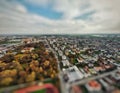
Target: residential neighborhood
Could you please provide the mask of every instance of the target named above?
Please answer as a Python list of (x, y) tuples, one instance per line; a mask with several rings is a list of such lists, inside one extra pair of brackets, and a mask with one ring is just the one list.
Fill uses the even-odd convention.
[[(62, 35), (58, 36), (54, 35), (47, 36), (43, 35), (44, 36), (24, 36), (14, 37), (16, 36), (1, 37), (0, 52), (0, 78), (1, 80), (0, 85), (1, 89), (4, 89), (2, 91), (6, 92), (8, 91), (4, 90), (7, 86), (8, 90), (11, 90), (10, 86), (14, 86), (17, 85), (18, 90), (19, 88), (19, 84), (23, 84), (24, 85), (28, 83), (35, 82), (43, 82), (49, 79), (54, 86), (56, 86), (57, 90), (61, 93), (109, 93), (107, 92), (114, 93), (118, 93), (120, 92), (120, 84), (119, 86), (120, 78), (120, 41), (119, 43), (120, 38), (119, 35), (110, 35), (102, 36), (104, 35), (96, 36), (91, 35), (79, 36)], [(55, 82), (56, 78), (59, 81), (56, 81)], [(115, 91), (119, 91), (119, 92), (115, 92)], [(54, 83), (51, 81), (54, 81)]]

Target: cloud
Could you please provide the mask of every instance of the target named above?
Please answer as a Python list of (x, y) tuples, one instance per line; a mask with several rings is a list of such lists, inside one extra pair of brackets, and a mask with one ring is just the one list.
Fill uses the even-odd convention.
[(16, 6), (16, 9), (21, 12), (24, 13), (28, 12), (27, 11), (27, 10), (24, 6), (20, 5)]
[[(1, 0), (0, 3), (0, 34), (73, 34), (100, 33), (120, 33), (120, 29), (119, 24), (120, 26), (120, 20), (119, 16), (120, 14), (120, 10), (119, 6), (120, 0), (100, 0), (102, 1), (96, 0), (25, 0), (25, 3), (29, 3), (31, 6), (34, 5), (42, 7), (48, 7), (51, 3), (52, 5), (52, 10), (63, 14), (62, 19), (55, 20), (47, 18), (38, 14), (34, 14), (27, 10), (27, 6), (25, 6), (19, 2), (15, 0), (11, 1), (11, 2), (7, 0)], [(85, 16), (86, 14), (87, 18)]]

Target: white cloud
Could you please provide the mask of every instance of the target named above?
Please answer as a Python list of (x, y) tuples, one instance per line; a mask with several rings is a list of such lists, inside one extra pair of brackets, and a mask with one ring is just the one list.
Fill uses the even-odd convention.
[[(54, 20), (35, 14), (29, 13), (29, 11), (27, 11), (26, 7), (17, 2), (8, 2), (5, 0), (1, 0), (0, 3), (0, 34), (4, 34), (8, 33), (11, 34), (15, 33), (22, 34), (55, 34), (60, 33), (58, 34), (64, 33), (68, 34), (77, 33), (120, 33), (120, 26), (119, 28), (120, 20), (119, 16), (120, 14), (120, 10), (119, 6), (120, 0), (100, 0), (102, 1), (96, 0), (26, 0), (26, 3), (34, 4), (34, 5), (46, 7), (49, 5), (47, 4), (53, 4), (53, 6), (52, 8), (54, 11), (63, 13), (62, 19), (58, 20)], [(73, 19), (75, 18), (81, 16), (86, 13), (87, 13), (91, 11), (95, 11), (89, 18), (85, 20), (83, 19)]]
[(27, 11), (25, 7), (21, 5), (18, 5), (17, 7), (16, 5), (16, 9), (21, 12), (26, 13)]

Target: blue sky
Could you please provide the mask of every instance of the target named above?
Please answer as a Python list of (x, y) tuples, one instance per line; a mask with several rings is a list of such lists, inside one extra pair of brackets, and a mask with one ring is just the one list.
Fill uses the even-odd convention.
[(119, 28), (120, 20), (119, 16), (120, 14), (120, 10), (119, 6), (120, 0), (100, 0), (102, 1), (96, 0), (0, 0), (0, 30), (1, 34), (79, 34), (98, 33), (120, 33), (120, 26)]
[(53, 10), (52, 9), (53, 4), (51, 3), (49, 3), (46, 7), (40, 6), (37, 5), (37, 6), (33, 4), (29, 3), (24, 0), (18, 0), (18, 2), (25, 6), (27, 10), (31, 13), (33, 13), (46, 17), (50, 19), (61, 19), (62, 15), (62, 13), (58, 12), (57, 12)]

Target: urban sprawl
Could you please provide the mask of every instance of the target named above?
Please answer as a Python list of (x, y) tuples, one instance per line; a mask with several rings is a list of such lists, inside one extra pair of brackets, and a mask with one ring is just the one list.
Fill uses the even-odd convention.
[(0, 36), (0, 92), (7, 93), (63, 93), (120, 93), (120, 35), (109, 35), (105, 34), (107, 35), (49, 35), (19, 36)]

